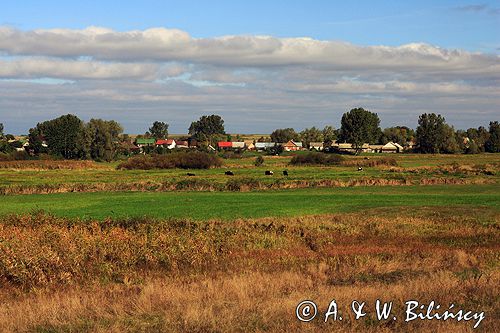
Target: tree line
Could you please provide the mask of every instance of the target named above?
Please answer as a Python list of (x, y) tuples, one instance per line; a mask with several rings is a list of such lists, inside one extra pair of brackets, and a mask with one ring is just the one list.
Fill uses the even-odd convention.
[[(427, 153), (463, 153), (500, 152), (500, 125), (498, 121), (490, 121), (488, 130), (482, 126), (465, 130), (456, 130), (446, 123), (444, 116), (432, 113), (425, 113), (419, 116), (416, 131), (403, 125), (381, 129), (378, 115), (362, 108), (355, 108), (343, 114), (340, 129), (326, 125), (322, 130), (313, 126), (297, 133), (293, 128), (274, 129), (269, 138), (262, 137), (256, 141), (287, 142), (291, 140), (303, 142), (303, 146), (307, 147), (312, 142), (320, 142), (329, 145), (335, 141), (349, 143), (358, 148), (365, 144), (384, 144), (391, 141), (407, 147), (414, 146), (414, 152)], [(123, 127), (115, 120), (92, 119), (86, 123), (74, 115), (69, 114), (39, 123), (29, 130), (28, 139), (29, 145), (24, 148), (32, 155), (48, 154), (68, 159), (89, 159), (110, 161), (117, 158), (127, 147), (122, 144), (131, 142), (129, 135), (123, 133)], [(219, 115), (209, 115), (201, 117), (190, 125), (186, 139), (194, 140), (201, 149), (210, 145), (215, 146), (218, 141), (231, 141), (232, 137), (225, 132), (224, 121)], [(23, 144), (15, 140), (13, 135), (4, 133), (4, 126), (0, 122), (0, 153), (8, 154), (23, 148)], [(167, 139), (169, 124), (165, 122), (155, 121), (146, 133), (137, 137)]]

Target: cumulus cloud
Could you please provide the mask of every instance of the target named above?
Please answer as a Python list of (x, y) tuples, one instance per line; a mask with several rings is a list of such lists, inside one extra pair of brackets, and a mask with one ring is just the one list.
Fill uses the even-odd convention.
[[(225, 36), (209, 38), (195, 38), (182, 30), (161, 28), (121, 32), (99, 27), (91, 27), (81, 30), (59, 29), (23, 31), (9, 27), (0, 27), (0, 115), (8, 121), (11, 109), (28, 108), (37, 115), (35, 119), (48, 116), (41, 109), (50, 109), (56, 112), (80, 112), (84, 118), (96, 117), (102, 112), (125, 123), (148, 122), (161, 116), (174, 125), (187, 127), (192, 119), (206, 113), (224, 114), (227, 124), (232, 121), (237, 130), (266, 131), (277, 126), (319, 125), (333, 118), (332, 111), (339, 118), (349, 107), (364, 106), (387, 116), (389, 120), (407, 123), (410, 114), (415, 120), (420, 112), (441, 112), (464, 124), (493, 118), (500, 103), (500, 59), (499, 55), (478, 53), (443, 48), (423, 43), (414, 43), (398, 46), (360, 46), (341, 41), (325, 41), (308, 38), (278, 38), (270, 36)], [(72, 81), (72, 85), (40, 86), (46, 78)], [(135, 132), (139, 125), (131, 126), (130, 131)], [(290, 123), (280, 125), (284, 118)], [(14, 121), (26, 122), (26, 118)]]

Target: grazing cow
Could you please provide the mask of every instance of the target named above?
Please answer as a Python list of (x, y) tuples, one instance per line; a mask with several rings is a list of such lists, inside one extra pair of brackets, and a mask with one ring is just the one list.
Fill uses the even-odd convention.
[(234, 176), (234, 173), (231, 171), (225, 171), (225, 175), (232, 176)]
[(265, 175), (273, 175), (273, 171), (267, 170), (265, 171)]
[(283, 176), (288, 176), (288, 171), (286, 170), (283, 171)]
[(363, 171), (363, 168), (362, 167), (358, 167), (358, 171)]
[(364, 157), (365, 160), (370, 160), (370, 158), (368, 157)]
[(187, 176), (195, 176), (195, 174), (193, 173), (187, 173)]

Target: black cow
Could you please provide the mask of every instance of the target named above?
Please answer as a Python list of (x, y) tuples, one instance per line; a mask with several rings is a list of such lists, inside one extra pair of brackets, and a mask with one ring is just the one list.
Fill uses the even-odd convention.
[(286, 170), (283, 171), (283, 176), (288, 176), (288, 171)]
[(362, 167), (358, 167), (358, 171), (363, 171), (363, 168)]
[(234, 173), (231, 171), (225, 171), (225, 175), (232, 176), (234, 176)]
[(195, 174), (193, 173), (187, 173), (187, 176), (195, 176)]
[(265, 175), (273, 175), (273, 171), (267, 170), (265, 171)]

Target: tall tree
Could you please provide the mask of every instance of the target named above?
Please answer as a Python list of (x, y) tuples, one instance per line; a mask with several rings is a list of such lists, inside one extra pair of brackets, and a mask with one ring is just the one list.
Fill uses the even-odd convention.
[(270, 136), (272, 142), (283, 143), (285, 143), (291, 140), (299, 140), (299, 134), (295, 132), (296, 131), (292, 128), (286, 128), (282, 129), (277, 129), (272, 132)]
[(500, 125), (498, 121), (491, 121), (489, 125), (489, 138), (486, 143), (486, 151), (494, 153), (496, 153), (500, 152)]
[(169, 124), (165, 123), (166, 122), (155, 121), (149, 129), (149, 132), (152, 137), (156, 139), (166, 139), (168, 136), (168, 132)]
[(356, 150), (359, 150), (364, 143), (377, 143), (380, 136), (381, 130), (379, 126), (380, 120), (377, 114), (361, 108), (355, 108), (344, 114), (341, 120), (341, 140), (353, 144)]
[(405, 126), (396, 126), (394, 127), (384, 128), (380, 142), (380, 143), (384, 144), (390, 141), (397, 143), (403, 146), (407, 144), (407, 142), (413, 140), (415, 135), (415, 131)]
[(71, 114), (69, 114), (41, 123), (37, 124), (38, 135), (40, 135), (44, 137), (47, 143), (49, 151), (53, 154), (62, 156), (67, 159), (76, 158), (79, 154), (78, 139), (83, 129), (83, 121), (76, 116)]
[(28, 139), (29, 143), (29, 148), (33, 153), (37, 155), (43, 152), (43, 138), (41, 133), (37, 126), (36, 128), (31, 128), (29, 131)]
[(84, 134), (81, 139), (82, 144), (84, 145), (83, 150), (88, 153), (89, 157), (95, 160), (103, 160), (110, 161), (114, 159), (117, 153), (119, 146), (119, 137), (123, 130), (122, 126), (115, 121), (108, 121), (100, 119), (91, 119), (86, 125)]
[(3, 123), (0, 123), (0, 139), (3, 139), (4, 137), (4, 127)]
[(429, 114), (425, 113), (419, 117), (417, 130), (416, 131), (416, 137), (418, 149), (423, 153), (439, 153), (443, 151), (443, 143), (447, 134), (447, 130), (445, 120), (445, 118), (440, 115), (436, 115), (434, 112)]
[(208, 144), (214, 144), (215, 140), (225, 135), (224, 122), (222, 118), (218, 115), (212, 115), (208, 116), (203, 116), (197, 121), (192, 122), (189, 128), (189, 133), (193, 138), (199, 142), (204, 142)]
[(317, 128), (313, 126), (314, 127), (304, 129), (300, 134), (300, 138), (302, 141), (304, 147), (308, 147), (311, 142), (323, 142), (324, 139), (323, 132)]
[(322, 131), (323, 136), (323, 140), (325, 144), (330, 145), (337, 139), (337, 133), (334, 127), (332, 126), (328, 126), (327, 124)]

